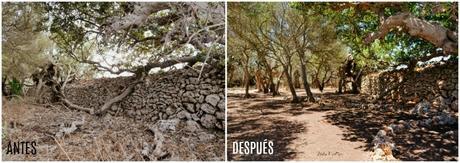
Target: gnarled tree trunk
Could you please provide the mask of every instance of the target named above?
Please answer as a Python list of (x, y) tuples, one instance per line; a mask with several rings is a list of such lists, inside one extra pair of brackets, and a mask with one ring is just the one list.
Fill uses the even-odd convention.
[(420, 19), (414, 16), (409, 13), (400, 13), (389, 17), (379, 26), (379, 31), (369, 34), (365, 40), (365, 43), (372, 43), (375, 39), (379, 39), (383, 37), (393, 29), (399, 27), (403, 28), (404, 30), (412, 36), (421, 38), (432, 43), (438, 48), (442, 48), (445, 54), (452, 54), (457, 55), (458, 51), (457, 47), (458, 43), (458, 38), (457, 33), (449, 30), (438, 24), (434, 24), (429, 22), (425, 20)]

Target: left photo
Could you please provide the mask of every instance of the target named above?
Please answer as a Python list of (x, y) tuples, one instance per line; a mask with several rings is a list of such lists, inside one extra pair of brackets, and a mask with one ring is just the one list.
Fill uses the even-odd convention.
[(43, 160), (81, 161), (85, 160), (98, 161), (153, 161), (157, 160), (202, 161), (225, 161), (225, 155), (225, 13), (225, 2), (168, 3), (100, 2), (37, 2), (23, 3), (3, 2), (2, 8), (2, 161)]

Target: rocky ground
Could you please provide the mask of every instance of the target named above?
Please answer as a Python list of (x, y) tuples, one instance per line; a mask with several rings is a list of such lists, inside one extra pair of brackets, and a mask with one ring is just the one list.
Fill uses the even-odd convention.
[[(391, 156), (396, 160), (458, 160), (458, 114), (454, 111), (449, 112), (437, 110), (422, 103), (405, 105), (382, 101), (374, 102), (365, 95), (341, 94), (335, 94), (333, 89), (327, 89), (323, 94), (314, 89), (313, 92), (318, 99), (318, 103), (311, 103), (293, 104), (289, 103), (289, 94), (282, 92), (282, 96), (274, 97), (251, 91), (252, 98), (244, 99), (243, 89), (231, 88), (228, 93), (228, 152), (229, 160), (254, 160), (258, 159), (267, 160), (391, 160)], [(269, 139), (275, 141), (275, 155), (232, 155), (232, 142), (244, 140), (262, 140)], [(302, 96), (306, 96), (302, 89), (296, 91)]]
[[(67, 109), (59, 105), (43, 105), (31, 104), (23, 100), (18, 99), (10, 101), (3, 99), (2, 154), (4, 160), (119, 160), (224, 160), (224, 132), (217, 130), (209, 130), (202, 127), (194, 121), (184, 121), (176, 119), (160, 120), (155, 123), (147, 123), (143, 121), (137, 121), (133, 118), (108, 115), (101, 117), (94, 116), (86, 113)], [(36, 141), (38, 154), (34, 155), (6, 155), (6, 144), (10, 141)]]

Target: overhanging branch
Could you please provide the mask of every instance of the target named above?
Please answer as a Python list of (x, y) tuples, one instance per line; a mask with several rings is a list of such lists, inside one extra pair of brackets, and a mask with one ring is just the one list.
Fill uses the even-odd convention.
[(425, 20), (420, 19), (414, 16), (409, 13), (400, 13), (389, 17), (380, 25), (379, 30), (368, 35), (365, 39), (365, 43), (368, 44), (372, 42), (376, 39), (382, 38), (394, 28), (401, 28), (405, 31), (412, 36), (421, 38), (433, 44), (438, 48), (442, 48), (445, 54), (452, 54), (457, 55), (458, 50), (457, 47), (458, 41), (454, 38), (457, 38), (457, 33), (449, 30), (438, 24), (431, 23)]

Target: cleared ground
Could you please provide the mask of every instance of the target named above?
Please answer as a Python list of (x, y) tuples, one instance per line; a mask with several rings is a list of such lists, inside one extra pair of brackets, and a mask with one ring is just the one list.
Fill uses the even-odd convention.
[[(405, 111), (412, 106), (399, 106), (395, 104), (372, 104), (364, 95), (344, 94), (334, 94), (335, 89), (327, 89), (322, 93), (313, 88), (313, 92), (320, 102), (295, 104), (290, 103), (289, 94), (283, 91), (281, 96), (274, 97), (260, 93), (255, 90), (250, 91), (252, 98), (243, 98), (244, 90), (239, 88), (229, 88), (228, 93), (228, 144), (227, 148), (229, 160), (369, 160), (372, 152), (372, 141), (375, 134), (385, 125), (401, 120), (415, 119)], [(402, 160), (455, 160), (458, 156), (458, 143), (457, 136), (447, 136), (442, 134), (448, 131), (454, 130), (455, 135), (459, 135), (457, 125), (443, 127), (416, 129), (394, 136), (394, 140), (397, 150), (393, 151), (395, 158)], [(233, 155), (232, 150), (232, 141), (261, 141), (265, 139), (274, 141), (275, 151), (273, 155)], [(306, 96), (303, 90), (299, 89), (297, 91), (300, 96)]]

